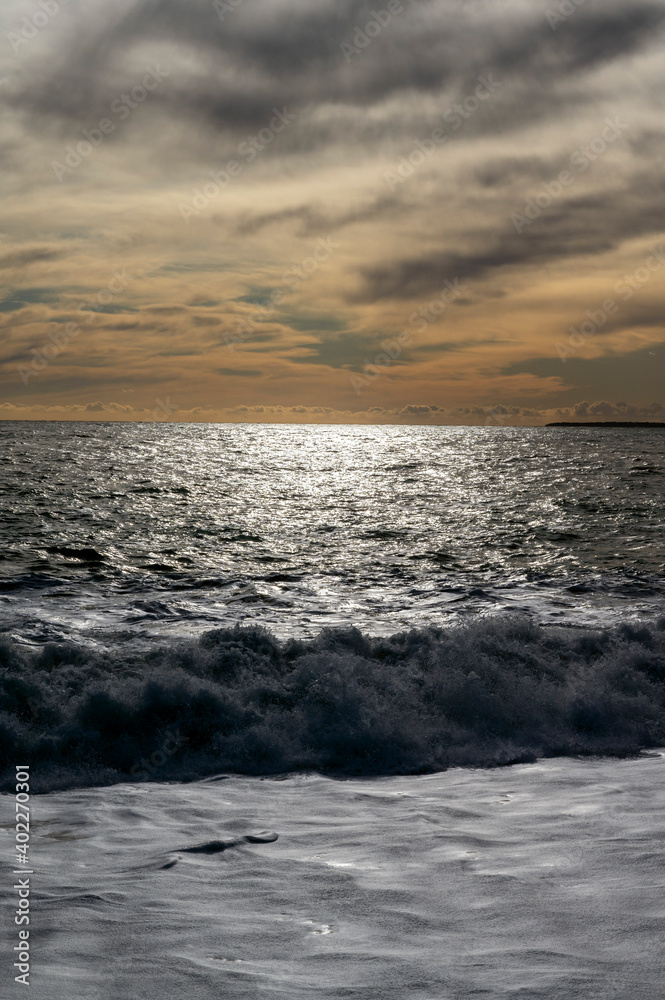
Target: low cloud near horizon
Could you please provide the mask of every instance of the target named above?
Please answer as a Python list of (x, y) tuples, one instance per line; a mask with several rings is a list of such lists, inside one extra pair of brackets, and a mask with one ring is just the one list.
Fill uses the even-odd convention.
[(326, 407), (284, 406), (239, 406), (224, 410), (207, 409), (199, 406), (186, 411), (168, 399), (155, 401), (157, 405), (151, 410), (139, 410), (125, 404), (96, 402), (83, 405), (59, 406), (24, 406), (12, 404), (0, 404), (0, 420), (21, 420), (111, 422), (247, 423), (286, 424), (302, 423), (324, 425), (361, 424), (440, 426), (480, 426), (495, 427), (540, 426), (553, 422), (573, 422), (590, 423), (610, 421), (636, 421), (652, 423), (665, 423), (665, 405), (655, 403), (641, 407), (623, 402), (611, 403), (607, 401), (583, 402), (572, 407), (543, 410), (514, 406), (440, 408), (433, 404), (411, 404), (392, 410), (376, 406), (363, 410), (336, 410)]

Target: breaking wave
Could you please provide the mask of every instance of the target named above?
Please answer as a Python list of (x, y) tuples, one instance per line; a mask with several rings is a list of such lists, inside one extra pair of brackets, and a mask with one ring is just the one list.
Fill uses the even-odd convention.
[(629, 624), (601, 631), (543, 628), (527, 620), (493, 618), (458, 628), (414, 630), (385, 638), (371, 638), (354, 629), (324, 630), (317, 639), (280, 641), (262, 628), (212, 630), (196, 640), (144, 649), (95, 650), (67, 645), (48, 645), (37, 651), (4, 640), (0, 646), (0, 754), (3, 761), (2, 789), (9, 790), (15, 764), (30, 765), (33, 791), (133, 780), (191, 780), (222, 771), (255, 775), (314, 770), (333, 775), (379, 775), (433, 772), (453, 766), (495, 766), (561, 755), (627, 755), (665, 743), (665, 618), (653, 625)]

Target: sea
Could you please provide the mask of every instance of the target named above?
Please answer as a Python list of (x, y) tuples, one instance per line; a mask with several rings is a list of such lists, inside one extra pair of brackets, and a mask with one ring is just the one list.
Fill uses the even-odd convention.
[(0, 427), (0, 609), (3, 631), (23, 643), (74, 642), (103, 646), (198, 635), (208, 628), (257, 625), (281, 637), (314, 637), (323, 628), (355, 627), (372, 636), (475, 620), (488, 615), (523, 614), (541, 623), (601, 627), (637, 619), (652, 620), (663, 613), (665, 570), (665, 429), (548, 428), (1, 422)]
[[(662, 828), (665, 811), (665, 428), (344, 426), (144, 423), (1, 422), (0, 432), (0, 803), (12, 814), (0, 827), (6, 856), (13, 848), (16, 765), (30, 774), (31, 994), (43, 1000), (200, 1000), (338, 1000), (574, 1000), (656, 1000), (663, 982)], [(0, 891), (6, 914), (16, 894), (7, 878)]]

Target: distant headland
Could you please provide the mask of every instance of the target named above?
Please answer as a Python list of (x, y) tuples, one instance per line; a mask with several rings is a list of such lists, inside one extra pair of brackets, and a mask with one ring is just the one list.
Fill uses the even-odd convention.
[(596, 427), (619, 428), (647, 427), (648, 428), (661, 428), (665, 427), (665, 422), (622, 421), (562, 421), (549, 423), (544, 426), (549, 427)]

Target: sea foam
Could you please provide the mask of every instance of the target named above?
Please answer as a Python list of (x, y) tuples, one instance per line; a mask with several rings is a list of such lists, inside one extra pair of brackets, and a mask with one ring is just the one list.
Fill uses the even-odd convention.
[(105, 650), (53, 644), (37, 650), (4, 640), (0, 649), (0, 751), (5, 767), (2, 788), (9, 790), (15, 763), (30, 763), (32, 790), (43, 791), (132, 780), (190, 780), (222, 772), (256, 775), (315, 770), (330, 775), (386, 775), (434, 772), (454, 766), (488, 767), (564, 755), (629, 755), (665, 743), (665, 617), (652, 625), (633, 623), (602, 631), (546, 628), (524, 619), (496, 617), (455, 628), (413, 630), (385, 638), (372, 638), (353, 628), (323, 631), (316, 639), (279, 641), (263, 628), (235, 628), (206, 632), (197, 641)]

